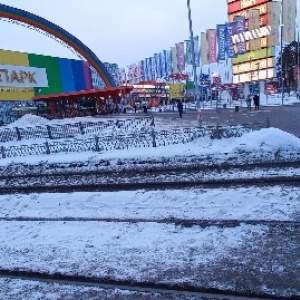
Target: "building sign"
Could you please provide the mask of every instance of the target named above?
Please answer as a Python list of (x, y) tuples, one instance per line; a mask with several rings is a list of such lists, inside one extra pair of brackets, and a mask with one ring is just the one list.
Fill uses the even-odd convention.
[[(246, 10), (234, 13), (229, 15), (229, 21), (232, 22), (236, 16), (243, 16), (246, 18), (244, 19), (249, 19), (249, 13), (250, 9), (248, 9)], [(254, 9), (258, 9), (260, 13), (261, 17), (263, 16), (261, 15), (265, 15), (269, 13), (268, 4), (264, 4), (254, 8)]]
[(270, 48), (257, 50), (249, 52), (246, 53), (237, 57), (232, 59), (232, 62), (234, 65), (240, 63), (246, 62), (251, 60), (255, 60), (264, 58), (274, 56), (274, 50), (271, 46)]
[(228, 14), (230, 14), (243, 10), (249, 9), (254, 7), (255, 6), (269, 2), (271, 0), (239, 0), (239, 1), (228, 3)]
[(248, 62), (236, 65), (234, 65), (232, 70), (234, 75), (242, 73), (246, 73), (251, 71), (255, 71), (259, 69), (265, 69), (273, 67), (273, 58), (268, 58), (266, 59), (262, 59)]
[(48, 82), (46, 70), (45, 68), (28, 67), (24, 66), (5, 65), (1, 64), (0, 67), (0, 87), (11, 87), (15, 88), (30, 87), (48, 87)]
[(247, 41), (252, 40), (263, 37), (271, 35), (271, 26), (267, 26), (247, 31), (236, 34), (231, 37), (232, 39), (233, 44), (235, 44)]
[(267, 69), (254, 71), (237, 75), (233, 75), (233, 83), (235, 84), (249, 82), (267, 79), (268, 78), (273, 78), (274, 76), (274, 68), (269, 68)]

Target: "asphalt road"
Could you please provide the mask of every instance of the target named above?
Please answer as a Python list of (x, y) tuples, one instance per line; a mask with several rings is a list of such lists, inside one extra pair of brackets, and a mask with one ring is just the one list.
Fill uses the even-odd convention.
[[(237, 113), (234, 108), (206, 108), (202, 111), (203, 125), (226, 125), (249, 124), (257, 122), (265, 122), (269, 118), (271, 126), (290, 133), (300, 138), (300, 101), (299, 104), (295, 104), (291, 106), (283, 105), (285, 106), (266, 106), (260, 107), (260, 109), (255, 111), (253, 107), (251, 111), (247, 111), (247, 107), (240, 107)], [(153, 115), (161, 118), (170, 119), (179, 118), (177, 109), (173, 112), (151, 113), (150, 111), (148, 115)], [(183, 115), (182, 124), (191, 120), (197, 120), (197, 113), (193, 110), (186, 110)]]

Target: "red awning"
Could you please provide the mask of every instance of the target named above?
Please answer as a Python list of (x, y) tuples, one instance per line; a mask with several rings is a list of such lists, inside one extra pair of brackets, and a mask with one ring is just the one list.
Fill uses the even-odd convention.
[(63, 99), (73, 99), (89, 97), (105, 97), (110, 96), (115, 97), (120, 95), (124, 95), (129, 93), (133, 90), (133, 86), (117, 86), (119, 87), (114, 87), (102, 89), (98, 89), (86, 90), (74, 92), (66, 93), (54, 94), (39, 96), (34, 97), (33, 100), (36, 101), (47, 101)]

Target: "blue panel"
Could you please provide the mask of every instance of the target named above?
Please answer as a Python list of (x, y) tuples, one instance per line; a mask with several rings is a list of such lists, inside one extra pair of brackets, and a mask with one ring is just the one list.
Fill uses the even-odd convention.
[(74, 60), (72, 60), (72, 64), (73, 74), (75, 86), (76, 91), (86, 90), (85, 77), (84, 70), (83, 66), (82, 61)]
[(72, 64), (71, 60), (63, 58), (59, 58), (59, 65), (61, 77), (63, 92), (72, 92), (76, 90), (74, 81), (73, 74)]

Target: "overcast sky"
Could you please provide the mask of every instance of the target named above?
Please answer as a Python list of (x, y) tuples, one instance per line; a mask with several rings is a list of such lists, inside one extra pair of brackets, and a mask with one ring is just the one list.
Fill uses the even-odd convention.
[[(178, 42), (185, 40), (190, 37), (188, 17), (187, 0), (87, 0), (83, 1), (65, 0), (45, 0), (41, 1), (35, 0), (2, 0), (1, 3), (23, 9), (43, 17), (67, 30), (78, 38), (90, 48), (103, 62), (118, 63), (119, 67), (126, 67), (131, 64), (152, 56), (156, 53), (174, 46)], [(0, 48), (4, 49), (71, 58), (77, 58), (72, 52), (58, 43), (32, 30), (13, 24), (0, 20), (0, 26), (1, 37)], [(199, 35), (201, 31), (211, 28), (216, 28), (216, 24), (227, 22), (227, 0), (190, 0), (192, 15), (194, 36)], [(300, 0), (297, 0), (298, 8), (300, 4)]]
[[(177, 43), (190, 37), (189, 30), (187, 0), (87, 0), (83, 1), (65, 0), (45, 0), (41, 1), (35, 0), (2, 0), (1, 3), (23, 9), (43, 17), (67, 30), (78, 38), (84, 43), (104, 62), (118, 63), (120, 67), (125, 67), (132, 63), (135, 63), (165, 49), (169, 49)], [(75, 58), (71, 51), (65, 48), (56, 42), (32, 30), (14, 24), (10, 24), (4, 21), (0, 21), (2, 37), (0, 44), (0, 49), (13, 50), (71, 58)], [(190, 0), (192, 13), (194, 36), (199, 35), (201, 31), (211, 28), (215, 28), (217, 23), (224, 23), (227, 18), (227, 0), (221, 0)]]

